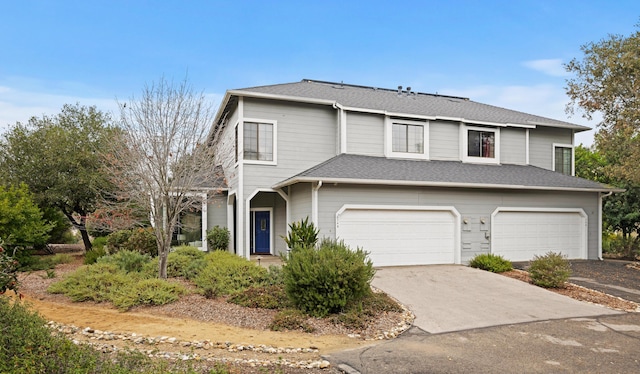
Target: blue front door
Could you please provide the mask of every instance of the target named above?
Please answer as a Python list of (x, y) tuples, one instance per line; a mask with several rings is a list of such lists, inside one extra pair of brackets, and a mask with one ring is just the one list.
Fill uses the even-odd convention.
[(255, 211), (254, 222), (254, 252), (259, 253), (270, 254), (270, 211)]

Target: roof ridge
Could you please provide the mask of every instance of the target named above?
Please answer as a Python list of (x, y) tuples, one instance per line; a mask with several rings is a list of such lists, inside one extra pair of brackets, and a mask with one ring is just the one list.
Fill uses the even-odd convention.
[[(398, 89), (383, 88), (379, 87), (360, 85), (352, 84), (341, 82), (335, 82), (318, 80), (308, 79), (305, 78), (300, 82), (305, 83), (316, 83), (330, 85), (336, 85), (356, 88), (365, 89), (370, 89), (375, 91), (379, 91), (398, 92), (398, 90), (402, 90), (402, 86), (398, 86)], [(416, 91), (411, 91), (412, 94), (429, 96), (447, 98), (463, 100), (469, 101), (470, 99), (466, 97), (458, 96), (428, 93)], [(402, 91), (406, 93), (408, 91)]]

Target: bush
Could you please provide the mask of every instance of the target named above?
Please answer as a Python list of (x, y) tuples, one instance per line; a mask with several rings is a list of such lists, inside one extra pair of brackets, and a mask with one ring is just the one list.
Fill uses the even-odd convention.
[(267, 270), (245, 259), (229, 253), (225, 251), (215, 251), (208, 253), (205, 257), (206, 265), (195, 278), (194, 282), (207, 298), (214, 298), (223, 295), (228, 295), (240, 292), (255, 284), (261, 284), (268, 276)]
[(280, 312), (275, 315), (269, 327), (273, 331), (297, 330), (301, 330), (308, 333), (311, 333), (315, 331), (315, 328), (314, 328), (306, 322), (307, 317), (301, 312), (297, 310), (293, 309), (288, 309)]
[(621, 234), (611, 233), (607, 235), (603, 234), (603, 242), (602, 244), (604, 253), (613, 254), (628, 258), (633, 259), (640, 254), (640, 236), (629, 236), (625, 238)]
[(125, 248), (126, 244), (131, 236), (132, 232), (131, 230), (121, 230), (113, 232), (106, 237), (106, 250), (108, 254), (114, 254), (121, 250)]
[(19, 271), (24, 271), (22, 272), (30, 271), (49, 270), (55, 268), (56, 265), (64, 263), (69, 263), (73, 261), (73, 257), (68, 254), (60, 254), (40, 256), (31, 254), (30, 250), (23, 249), (23, 250), (16, 251), (17, 256), (16, 257), (20, 263)]
[[(115, 354), (105, 355), (88, 345), (83, 344), (77, 345), (59, 333), (53, 332), (46, 326), (46, 321), (36, 313), (31, 311), (22, 302), (11, 302), (5, 298), (0, 298), (0, 348), (0, 373), (56, 373), (60, 374), (83, 373), (123, 374), (132, 373), (195, 373), (190, 363), (177, 362), (169, 364), (165, 361), (151, 359), (142, 353), (134, 351), (121, 351)], [(214, 373), (228, 373), (224, 367), (216, 365)]]
[(342, 311), (349, 301), (357, 300), (367, 295), (370, 291), (370, 282), (375, 272), (366, 252), (360, 249), (353, 251), (348, 248), (344, 243), (325, 239), (321, 243), (318, 249), (307, 247), (293, 249), (283, 268), (283, 273), (286, 293), (296, 307), (316, 317), (322, 317), (328, 314)]
[(107, 244), (107, 237), (105, 236), (100, 236), (102, 237), (97, 237), (93, 239), (92, 244), (92, 249), (104, 249)]
[(85, 253), (84, 262), (85, 265), (90, 265), (96, 263), (98, 259), (107, 255), (105, 250), (104, 247), (94, 247), (93, 249)]
[(276, 309), (280, 309), (292, 306), (286, 294), (282, 285), (273, 285), (269, 286), (261, 286), (251, 287), (230, 297), (227, 301), (246, 307), (253, 308)]
[(289, 223), (289, 231), (287, 237), (283, 237), (289, 249), (293, 249), (299, 247), (310, 248), (315, 247), (318, 241), (318, 231), (313, 222), (309, 223), (308, 220), (308, 216), (306, 218), (298, 222)]
[[(204, 258), (205, 257), (205, 253), (194, 247), (186, 246), (180, 246), (168, 254), (167, 265), (167, 277), (183, 277), (188, 280), (195, 278), (206, 265)], [(157, 269), (158, 265), (155, 261), (155, 268)]]
[(7, 254), (0, 243), (0, 294), (4, 294), (7, 290), (11, 290), (17, 292), (19, 285), (17, 277), (17, 270), (20, 263)]
[(512, 270), (513, 268), (512, 263), (508, 260), (504, 259), (502, 256), (489, 253), (487, 254), (481, 254), (477, 255), (470, 261), (469, 266), (471, 267), (496, 273), (500, 273)]
[(178, 300), (180, 296), (186, 293), (186, 289), (181, 285), (177, 283), (173, 283), (166, 280), (158, 279), (144, 279), (125, 289), (120, 290), (110, 298), (113, 304), (120, 310), (125, 311), (134, 306), (141, 305), (164, 305)]
[(108, 256), (100, 257), (96, 262), (100, 264), (114, 264), (121, 270), (127, 273), (136, 272), (141, 272), (146, 263), (150, 262), (151, 258), (149, 255), (127, 250), (123, 250), (115, 254)]
[(532, 282), (536, 285), (547, 288), (563, 288), (571, 275), (571, 271), (570, 264), (566, 258), (566, 257), (559, 253), (549, 252), (543, 256), (535, 256), (529, 268), (529, 272)]
[(149, 228), (139, 228), (132, 231), (128, 240), (125, 244), (124, 249), (131, 251), (134, 251), (154, 257), (158, 255), (158, 248), (156, 240), (153, 229)]
[(207, 230), (206, 236), (208, 244), (210, 250), (227, 250), (229, 243), (230, 237), (230, 233), (228, 229), (224, 227), (216, 226), (211, 229)]
[(122, 270), (114, 263), (98, 263), (93, 265), (83, 266), (67, 276), (62, 280), (52, 284), (48, 287), (48, 292), (56, 294), (63, 294), (75, 301), (94, 301), (99, 302), (111, 300), (112, 294), (115, 290), (129, 288), (134, 280)]

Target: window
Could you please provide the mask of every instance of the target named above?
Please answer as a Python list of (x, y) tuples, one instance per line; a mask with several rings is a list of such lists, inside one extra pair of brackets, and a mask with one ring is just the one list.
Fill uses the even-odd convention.
[(424, 127), (419, 125), (399, 124), (395, 122), (392, 126), (392, 152), (415, 153), (424, 153)]
[(429, 127), (426, 121), (402, 119), (394, 119), (387, 117), (385, 121), (385, 155), (388, 157), (393, 157), (417, 159), (428, 159), (428, 137)]
[(484, 131), (468, 130), (468, 139), (467, 156), (472, 157), (495, 158), (495, 132)]
[(554, 145), (554, 170), (563, 174), (568, 175), (573, 175), (573, 147), (564, 145)]
[(500, 158), (499, 154), (500, 136), (499, 128), (470, 127), (462, 126), (461, 131), (461, 144), (464, 144), (461, 148), (461, 159), (466, 162), (487, 163), (499, 163)]
[(243, 134), (244, 147), (244, 151), (243, 155), (245, 160), (267, 161), (274, 161), (274, 123), (244, 122)]

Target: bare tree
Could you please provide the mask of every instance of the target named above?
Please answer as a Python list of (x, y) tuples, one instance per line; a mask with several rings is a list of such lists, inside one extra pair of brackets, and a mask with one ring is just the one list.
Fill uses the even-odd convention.
[(204, 186), (211, 186), (215, 178), (213, 148), (207, 141), (207, 135), (212, 123), (213, 110), (203, 93), (196, 93), (186, 79), (177, 85), (162, 78), (157, 82), (145, 86), (140, 98), (133, 97), (127, 102), (118, 102), (121, 114), (119, 138), (105, 155), (106, 170), (110, 178), (117, 187), (117, 193), (108, 200), (135, 210), (143, 209), (149, 216), (154, 229), (159, 255), (159, 277), (165, 279), (167, 275), (167, 260), (173, 233), (182, 213), (196, 207), (201, 207), (203, 195), (195, 193)]

